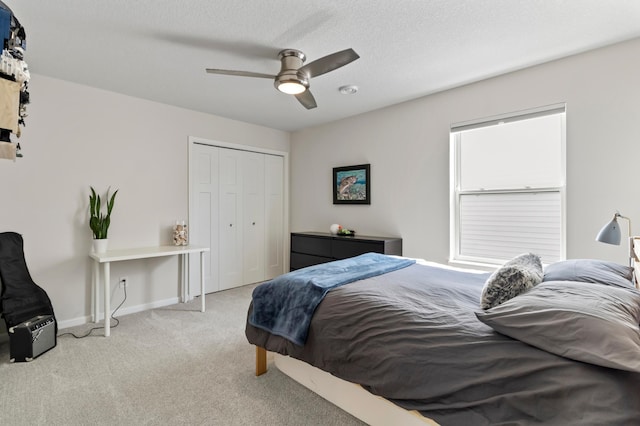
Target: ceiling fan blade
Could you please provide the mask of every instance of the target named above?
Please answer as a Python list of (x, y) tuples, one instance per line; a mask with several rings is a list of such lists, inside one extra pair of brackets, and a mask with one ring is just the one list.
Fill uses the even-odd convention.
[(317, 105), (314, 97), (308, 89), (303, 92), (299, 94), (295, 95), (294, 95), (303, 106), (307, 109), (312, 109), (317, 107)]
[(277, 76), (268, 74), (252, 72), (231, 70), (217, 69), (207, 68), (206, 71), (207, 73), (227, 75), (238, 76), (250, 77), (267, 78), (273, 79)]
[(353, 61), (359, 58), (359, 55), (352, 49), (351, 48), (334, 53), (321, 58), (301, 67), (299, 70), (309, 76), (309, 78), (321, 75), (334, 70), (348, 64)]

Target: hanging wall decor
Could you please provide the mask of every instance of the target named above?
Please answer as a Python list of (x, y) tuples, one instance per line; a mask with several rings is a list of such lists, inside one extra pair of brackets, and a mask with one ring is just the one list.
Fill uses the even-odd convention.
[(25, 126), (26, 106), (29, 102), (28, 82), (30, 77), (27, 65), (24, 59), (24, 52), (26, 48), (26, 34), (24, 29), (9, 7), (4, 2), (0, 1), (0, 40), (2, 44), (2, 51), (0, 55), (0, 158), (14, 160), (22, 156), (20, 144), (11, 140), (12, 134), (19, 138), (21, 133), (20, 126)]
[(364, 164), (355, 166), (339, 167), (333, 168), (333, 204), (371, 204), (370, 187), (370, 164)]

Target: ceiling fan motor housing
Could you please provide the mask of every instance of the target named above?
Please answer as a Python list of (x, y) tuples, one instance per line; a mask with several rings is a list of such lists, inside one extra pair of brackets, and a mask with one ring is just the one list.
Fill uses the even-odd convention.
[(295, 70), (299, 69), (303, 64), (306, 59), (306, 57), (303, 52), (295, 49), (285, 49), (280, 51), (278, 57), (282, 64), (281, 71), (290, 70), (294, 69)]
[(301, 85), (307, 90), (309, 87), (309, 77), (304, 73), (299, 71), (306, 59), (306, 57), (303, 52), (295, 49), (286, 49), (279, 52), (279, 58), (281, 61), (281, 69), (274, 81), (274, 85), (277, 89), (282, 83), (297, 83)]

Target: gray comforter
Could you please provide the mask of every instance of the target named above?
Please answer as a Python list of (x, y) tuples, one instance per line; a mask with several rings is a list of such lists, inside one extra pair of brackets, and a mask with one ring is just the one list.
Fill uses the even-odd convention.
[(549, 353), (498, 333), (477, 319), (481, 289), (488, 275), (448, 270), (417, 264), (394, 272), (345, 285), (329, 292), (314, 313), (306, 344), (299, 346), (247, 324), (246, 334), (250, 343), (299, 359), (348, 381), (361, 384), (364, 388), (407, 409), (415, 409), (443, 425), (640, 425), (640, 374), (583, 363)]

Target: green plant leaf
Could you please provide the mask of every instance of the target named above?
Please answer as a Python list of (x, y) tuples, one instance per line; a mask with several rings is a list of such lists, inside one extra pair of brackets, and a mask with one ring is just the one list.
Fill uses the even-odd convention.
[(118, 190), (115, 191), (109, 199), (109, 189), (107, 190), (106, 199), (106, 205), (107, 211), (104, 215), (101, 210), (102, 208), (101, 197), (96, 192), (94, 188), (90, 186), (91, 192), (89, 198), (90, 216), (89, 225), (95, 239), (103, 239), (107, 238), (108, 230), (110, 223), (110, 216), (114, 206), (116, 193), (117, 194)]

